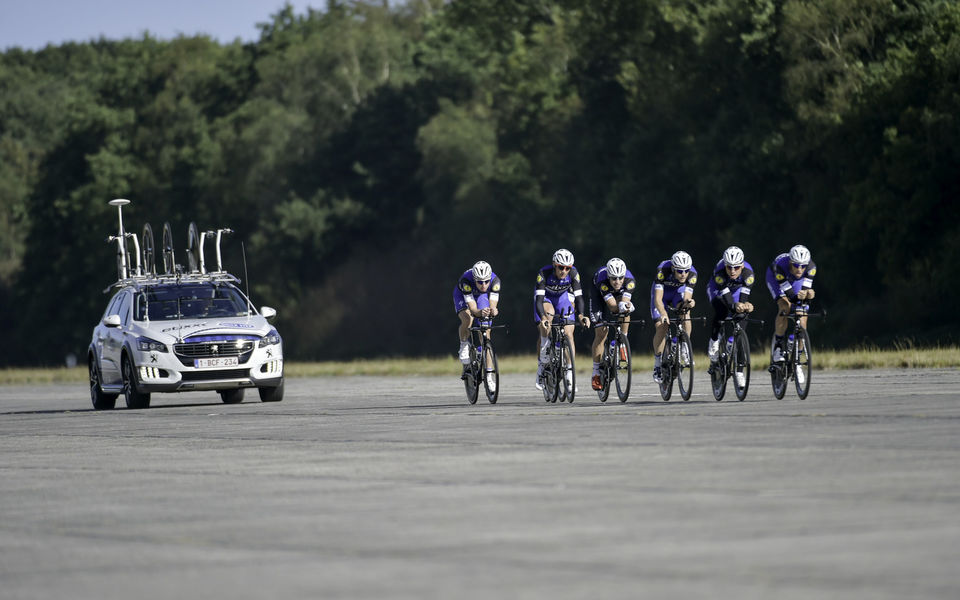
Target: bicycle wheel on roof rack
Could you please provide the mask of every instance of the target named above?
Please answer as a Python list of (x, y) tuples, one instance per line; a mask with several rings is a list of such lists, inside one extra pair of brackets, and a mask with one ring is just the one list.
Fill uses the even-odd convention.
[(200, 241), (198, 229), (195, 222), (191, 222), (188, 227), (188, 243), (187, 247), (188, 267), (189, 272), (196, 273), (200, 271)]
[(170, 275), (175, 274), (176, 269), (174, 249), (172, 235), (172, 229), (169, 222), (165, 222), (163, 226), (162, 241), (162, 245), (161, 249), (163, 262), (164, 274)]
[(143, 275), (152, 276), (156, 274), (156, 265), (154, 243), (154, 237), (151, 225), (147, 222), (144, 226), (141, 237), (141, 255), (143, 266)]

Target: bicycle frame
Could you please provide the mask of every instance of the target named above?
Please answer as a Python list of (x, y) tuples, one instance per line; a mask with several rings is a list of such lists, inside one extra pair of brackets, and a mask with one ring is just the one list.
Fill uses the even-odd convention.
[[(664, 401), (669, 401), (672, 394), (674, 380), (679, 381), (681, 396), (684, 401), (689, 400), (692, 392), (693, 360), (692, 348), (689, 337), (683, 324), (687, 322), (700, 321), (705, 321), (704, 317), (689, 317), (689, 308), (666, 306), (667, 313), (670, 318), (666, 335), (664, 349), (661, 355), (661, 381), (659, 385), (661, 396)], [(681, 346), (687, 346), (687, 356), (683, 357), (681, 353)]]
[[(808, 330), (800, 323), (804, 317), (819, 316), (825, 316), (825, 310), (819, 313), (810, 313), (808, 303), (793, 301), (791, 313), (778, 313), (778, 316), (785, 317), (793, 322), (792, 331), (785, 338), (785, 360), (779, 363), (772, 362), (769, 368), (774, 394), (777, 399), (782, 399), (785, 394), (787, 383), (793, 379), (799, 399), (805, 399), (809, 393), (812, 371), (812, 350)], [(802, 370), (804, 375), (802, 382), (797, 376), (798, 370)]]
[[(464, 365), (461, 377), (464, 381), (468, 400), (472, 405), (476, 401), (481, 383), (484, 385), (488, 399), (491, 404), (496, 403), (499, 393), (499, 375), (496, 356), (490, 336), (490, 332), (495, 329), (507, 329), (505, 325), (493, 325), (491, 318), (482, 321), (478, 320), (469, 328), (470, 344), (470, 364)], [(487, 376), (494, 373), (495, 384), (492, 390), (488, 382)]]
[[(567, 319), (573, 311), (569, 311), (563, 314), (554, 316), (550, 324), (550, 333), (548, 347), (548, 361), (544, 366), (544, 397), (546, 402), (567, 401), (573, 403), (576, 389), (575, 380), (575, 369), (573, 351), (573, 340), (566, 334)], [(570, 374), (569, 381), (565, 375)], [(563, 357), (566, 352), (567, 358)]]
[(711, 376), (712, 389), (716, 400), (721, 401), (724, 397), (727, 380), (733, 377), (738, 370), (746, 375), (742, 385), (734, 378), (734, 387), (738, 400), (743, 401), (746, 396), (749, 385), (751, 369), (750, 362), (750, 345), (745, 324), (754, 323), (764, 324), (764, 320), (748, 318), (748, 313), (738, 313), (726, 316), (721, 325), (720, 348), (716, 362), (710, 365), (708, 372)]
[[(644, 320), (628, 321), (629, 315), (618, 314), (611, 319), (605, 319), (596, 324), (594, 328), (606, 327), (607, 331), (599, 369), (602, 384), (602, 388), (597, 391), (600, 401), (605, 402), (609, 394), (611, 381), (616, 381), (618, 396), (621, 402), (625, 402), (629, 396), (632, 374), (632, 359), (629, 341), (623, 330), (624, 323), (635, 324), (642, 328)], [(621, 347), (624, 347), (625, 360), (621, 360)], [(620, 372), (624, 372), (624, 380), (621, 384)]]

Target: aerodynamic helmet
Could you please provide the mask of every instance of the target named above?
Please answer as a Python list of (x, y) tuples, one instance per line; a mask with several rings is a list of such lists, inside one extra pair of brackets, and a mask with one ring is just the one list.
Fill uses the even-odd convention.
[(619, 258), (611, 258), (606, 264), (607, 273), (608, 277), (619, 278), (625, 276), (627, 268), (625, 262)]
[(477, 261), (472, 268), (472, 273), (475, 281), (490, 281), (492, 274), (492, 268), (490, 264), (484, 261)]
[(723, 258), (724, 265), (734, 267), (743, 265), (744, 261), (744, 252), (738, 246), (730, 246), (724, 251)]
[(562, 248), (555, 251), (553, 255), (553, 263), (562, 266), (568, 266), (572, 267), (574, 263), (574, 255), (567, 249)]
[(796, 264), (805, 265), (809, 264), (811, 257), (810, 251), (804, 245), (795, 245), (790, 249), (789, 254), (791, 262)]
[(683, 270), (689, 270), (692, 266), (692, 257), (686, 252), (681, 250), (674, 253), (671, 258), (671, 264), (674, 269)]

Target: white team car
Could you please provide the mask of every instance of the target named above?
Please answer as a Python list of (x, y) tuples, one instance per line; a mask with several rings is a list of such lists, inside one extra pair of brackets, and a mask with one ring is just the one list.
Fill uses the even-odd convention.
[[(187, 273), (173, 263), (172, 236), (168, 223), (164, 228), (163, 256), (166, 274), (154, 274), (152, 229), (146, 224), (141, 245), (134, 234), (124, 233), (121, 214), (119, 235), (107, 239), (118, 242), (118, 281), (105, 291), (116, 290), (93, 333), (88, 352), (88, 363), (91, 399), (95, 409), (113, 409), (118, 395), (123, 394), (128, 408), (148, 408), (151, 392), (218, 391), (224, 404), (242, 402), (245, 388), (257, 388), (262, 402), (282, 401), (284, 391), (282, 341), (278, 331), (267, 321), (277, 313), (267, 306), (257, 311), (237, 286), (240, 280), (220, 269), (219, 241), (226, 229), (199, 233), (193, 223), (190, 227), (188, 253), (190, 268)], [(207, 272), (203, 258), (203, 240), (208, 235), (217, 239), (217, 271)], [(125, 242), (132, 237), (136, 249), (136, 267), (131, 266)], [(113, 199), (110, 204), (120, 208), (130, 201)]]

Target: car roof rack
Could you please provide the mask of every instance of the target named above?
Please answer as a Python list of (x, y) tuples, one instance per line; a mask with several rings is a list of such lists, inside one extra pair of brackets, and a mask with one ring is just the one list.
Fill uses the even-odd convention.
[[(223, 270), (221, 254), (221, 242), (224, 234), (231, 234), (234, 230), (227, 228), (199, 231), (194, 221), (188, 225), (188, 245), (186, 251), (188, 259), (187, 269), (175, 262), (172, 231), (169, 221), (164, 223), (161, 250), (164, 273), (157, 273), (155, 247), (152, 227), (146, 222), (139, 240), (135, 233), (124, 231), (122, 208), (130, 204), (130, 200), (119, 198), (107, 202), (111, 206), (116, 206), (118, 213), (118, 234), (107, 238), (107, 243), (117, 242), (117, 281), (106, 288), (104, 294), (113, 289), (131, 286), (139, 288), (144, 286), (171, 283), (210, 282), (221, 283), (240, 283), (237, 277)], [(216, 270), (208, 270), (205, 259), (204, 246), (207, 239), (215, 240)], [(131, 257), (128, 240), (132, 240), (134, 253)]]

